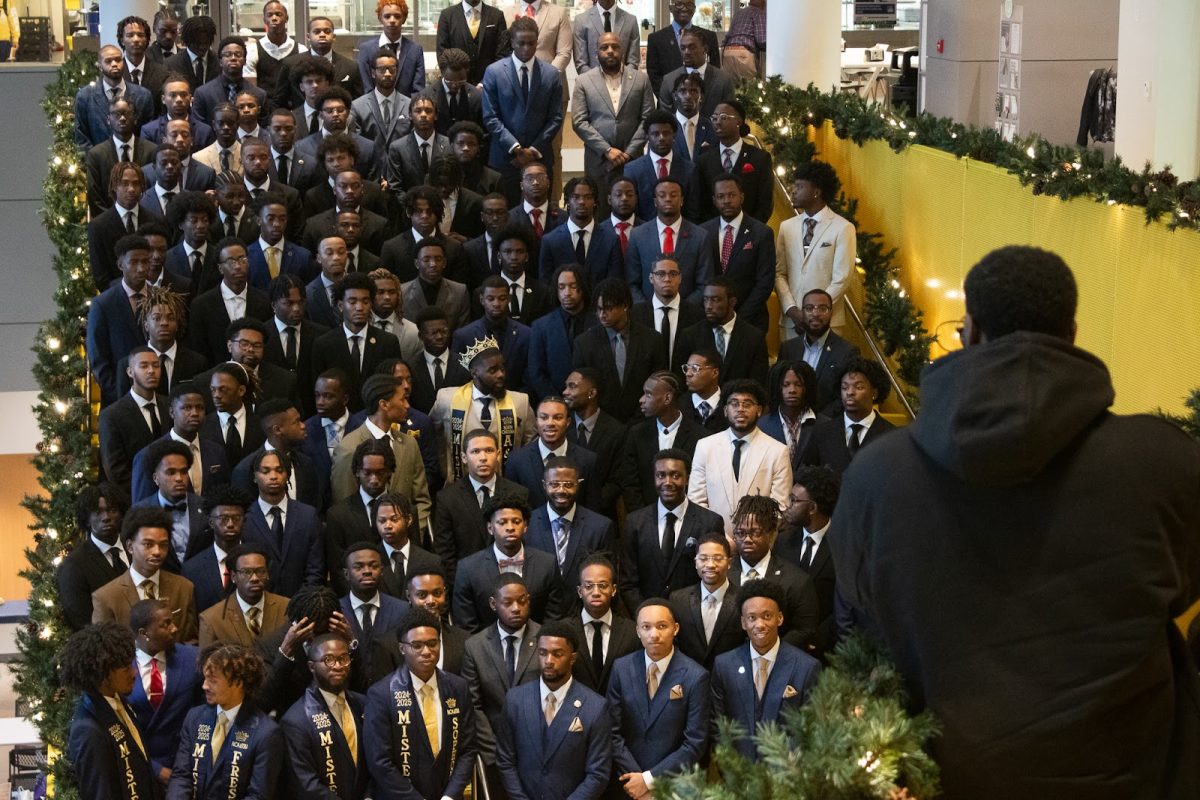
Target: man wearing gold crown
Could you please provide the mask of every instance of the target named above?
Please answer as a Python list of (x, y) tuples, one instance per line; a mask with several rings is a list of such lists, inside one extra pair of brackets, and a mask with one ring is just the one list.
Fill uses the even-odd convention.
[(443, 471), (456, 480), (464, 469), (461, 457), (465, 435), (476, 428), (488, 429), (498, 437), (500, 446), (501, 470), (505, 459), (513, 450), (531, 441), (535, 434), (528, 394), (506, 389), (505, 359), (495, 338), (488, 336), (477, 340), (461, 354), (460, 362), (471, 374), (472, 381), (459, 387), (447, 387), (439, 390), (430, 415), (438, 427)]

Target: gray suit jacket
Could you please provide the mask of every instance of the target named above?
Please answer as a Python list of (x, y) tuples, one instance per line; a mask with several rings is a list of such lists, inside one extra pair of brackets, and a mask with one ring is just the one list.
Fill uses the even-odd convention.
[(606, 173), (604, 157), (610, 147), (620, 148), (633, 159), (642, 154), (646, 141), (642, 120), (654, 107), (654, 96), (648, 77), (633, 67), (625, 66), (618, 108), (614, 110), (602, 69), (590, 70), (577, 78), (573, 95), (572, 126), (585, 145), (585, 172), (592, 177), (601, 177)]
[(376, 153), (386, 153), (391, 142), (406, 135), (411, 130), (412, 124), (410, 113), (410, 99), (395, 91), (392, 97), (392, 116), (390, 124), (384, 125), (382, 110), (373, 90), (353, 100), (351, 107), (351, 123), (360, 135), (375, 142)]
[[(467, 324), (470, 320), (470, 304), (469, 293), (466, 285), (443, 277), (437, 297), (436, 305), (446, 313), (452, 331)], [(419, 278), (403, 283), (401, 290), (406, 318), (416, 319), (420, 311), (428, 306)]]
[(476, 716), (476, 742), (486, 762), (491, 764), (495, 761), (496, 731), (503, 731), (505, 698), (510, 688), (539, 678), (539, 666), (536, 651), (537, 637), (540, 626), (536, 621), (528, 620), (519, 641), (513, 682), (509, 683), (504, 656), (504, 649), (498, 625), (493, 624), (466, 640), (461, 676), (468, 681)]
[[(591, 9), (575, 17), (573, 21), (573, 53), (576, 70), (581, 75), (591, 69), (599, 67), (598, 56), (598, 40), (605, 31), (602, 8), (594, 4)], [(624, 55), (624, 63), (637, 71), (641, 58), (640, 35), (637, 18), (621, 8), (620, 4), (614, 4), (611, 15), (611, 28), (620, 38)]]
[[(718, 104), (735, 98), (736, 88), (730, 74), (709, 62), (702, 72), (705, 87), (702, 101), (701, 116), (710, 117)], [(666, 110), (674, 112), (674, 100), (671, 88), (679, 75), (686, 71), (686, 67), (679, 67), (664, 76), (659, 93), (659, 105)]]

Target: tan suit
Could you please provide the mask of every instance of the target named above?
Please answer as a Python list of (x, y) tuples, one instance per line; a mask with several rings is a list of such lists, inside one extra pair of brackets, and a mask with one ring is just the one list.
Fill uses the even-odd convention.
[[(220, 160), (220, 146), (215, 140), (212, 144), (193, 154), (192, 158), (210, 167), (219, 175), (222, 171)], [(239, 140), (230, 147), (230, 170), (238, 173), (241, 169), (240, 155), (241, 149), (241, 144)]]
[[(551, 63), (564, 75), (564, 96), (566, 96), (565, 85), (565, 72), (572, 60), (573, 48), (573, 37), (572, 24), (566, 8), (552, 3), (547, 0), (542, 0), (535, 17), (539, 33), (536, 56), (541, 59)], [(523, 4), (519, 2), (513, 4), (506, 10), (510, 24), (516, 18), (523, 15)]]
[(290, 598), (268, 592), (264, 593), (263, 617), (260, 636), (257, 640), (250, 632), (235, 591), (225, 599), (202, 612), (199, 618), (199, 642), (201, 649), (214, 642), (235, 642), (252, 648), (265, 636), (273, 632), (287, 623), (286, 608)]
[[(93, 613), (91, 623), (114, 622), (128, 626), (131, 608), (142, 599), (129, 570), (92, 592)], [(193, 583), (182, 576), (159, 570), (159, 596), (175, 613), (175, 619), (178, 626), (177, 641), (193, 644), (197, 642), (197, 614), (195, 606)]]
[[(455, 395), (462, 387), (446, 387), (438, 391), (430, 416), (435, 423), (442, 469), (448, 484), (453, 474), (451, 459), (459, 459), (462, 453), (451, 453), (453, 444), (452, 403)], [(520, 447), (532, 441), (535, 436), (534, 417), (527, 394), (509, 389), (505, 394), (512, 399), (516, 429), (516, 446)], [(466, 412), (462, 431), (464, 435), (483, 426), (479, 420), (480, 404), (473, 401)], [(493, 405), (493, 418), (490, 430), (499, 436), (499, 417)], [(503, 472), (503, 460), (499, 470)]]
[(806, 292), (815, 289), (823, 289), (831, 295), (833, 302), (831, 326), (839, 330), (845, 327), (844, 295), (855, 280), (856, 234), (852, 224), (826, 207), (820, 213), (809, 248), (803, 248), (804, 221), (802, 215), (787, 219), (780, 225), (776, 250), (776, 289), (781, 311), (780, 322), (782, 339), (787, 340), (796, 337), (795, 327), (786, 313), (789, 308), (800, 305)]
[[(428, 530), (431, 514), (431, 498), (420, 449), (414, 438), (404, 434), (391, 438), (397, 465), (387, 491), (397, 492), (409, 498), (415, 506), (420, 527)], [(372, 434), (364, 424), (343, 437), (333, 456), (331, 484), (335, 503), (358, 492), (358, 484), (352, 470), (353, 455), (358, 446), (371, 438)]]

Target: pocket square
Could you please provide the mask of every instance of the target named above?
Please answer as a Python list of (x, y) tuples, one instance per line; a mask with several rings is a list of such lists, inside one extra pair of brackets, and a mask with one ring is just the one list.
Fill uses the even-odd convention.
[(785, 687), (783, 694), (783, 699), (788, 699), (796, 696), (798, 693), (794, 687), (790, 684)]
[(753, 244), (752, 242), (748, 242), (744, 245), (743, 250), (753, 250)]
[(583, 726), (579, 717), (575, 717), (572, 721), (569, 727), (569, 732), (583, 732)]
[(824, 248), (827, 247), (832, 247), (834, 243), (830, 242), (825, 242), (821, 243), (820, 247)]
[(670, 700), (678, 700), (683, 698), (684, 694), (682, 685), (676, 684), (670, 688)]

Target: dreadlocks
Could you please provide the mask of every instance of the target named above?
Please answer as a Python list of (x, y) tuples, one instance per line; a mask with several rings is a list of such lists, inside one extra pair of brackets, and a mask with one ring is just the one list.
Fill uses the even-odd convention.
[(333, 613), (339, 610), (339, 598), (333, 590), (324, 586), (305, 586), (295, 593), (288, 603), (286, 611), (288, 618), (294, 622), (304, 618), (315, 623), (316, 631), (321, 632), (327, 629), (329, 620)]
[(147, 320), (152, 309), (157, 306), (166, 306), (172, 311), (178, 324), (179, 336), (181, 338), (186, 326), (188, 308), (184, 296), (165, 286), (152, 286), (147, 284), (144, 289), (145, 297), (137, 312), (137, 322), (140, 328), (144, 328)]
[(777, 532), (782, 518), (782, 512), (777, 502), (768, 495), (755, 494), (743, 496), (738, 502), (732, 518), (732, 523), (735, 528), (744, 520), (751, 518), (757, 521), (763, 528), (766, 535), (772, 535)]

